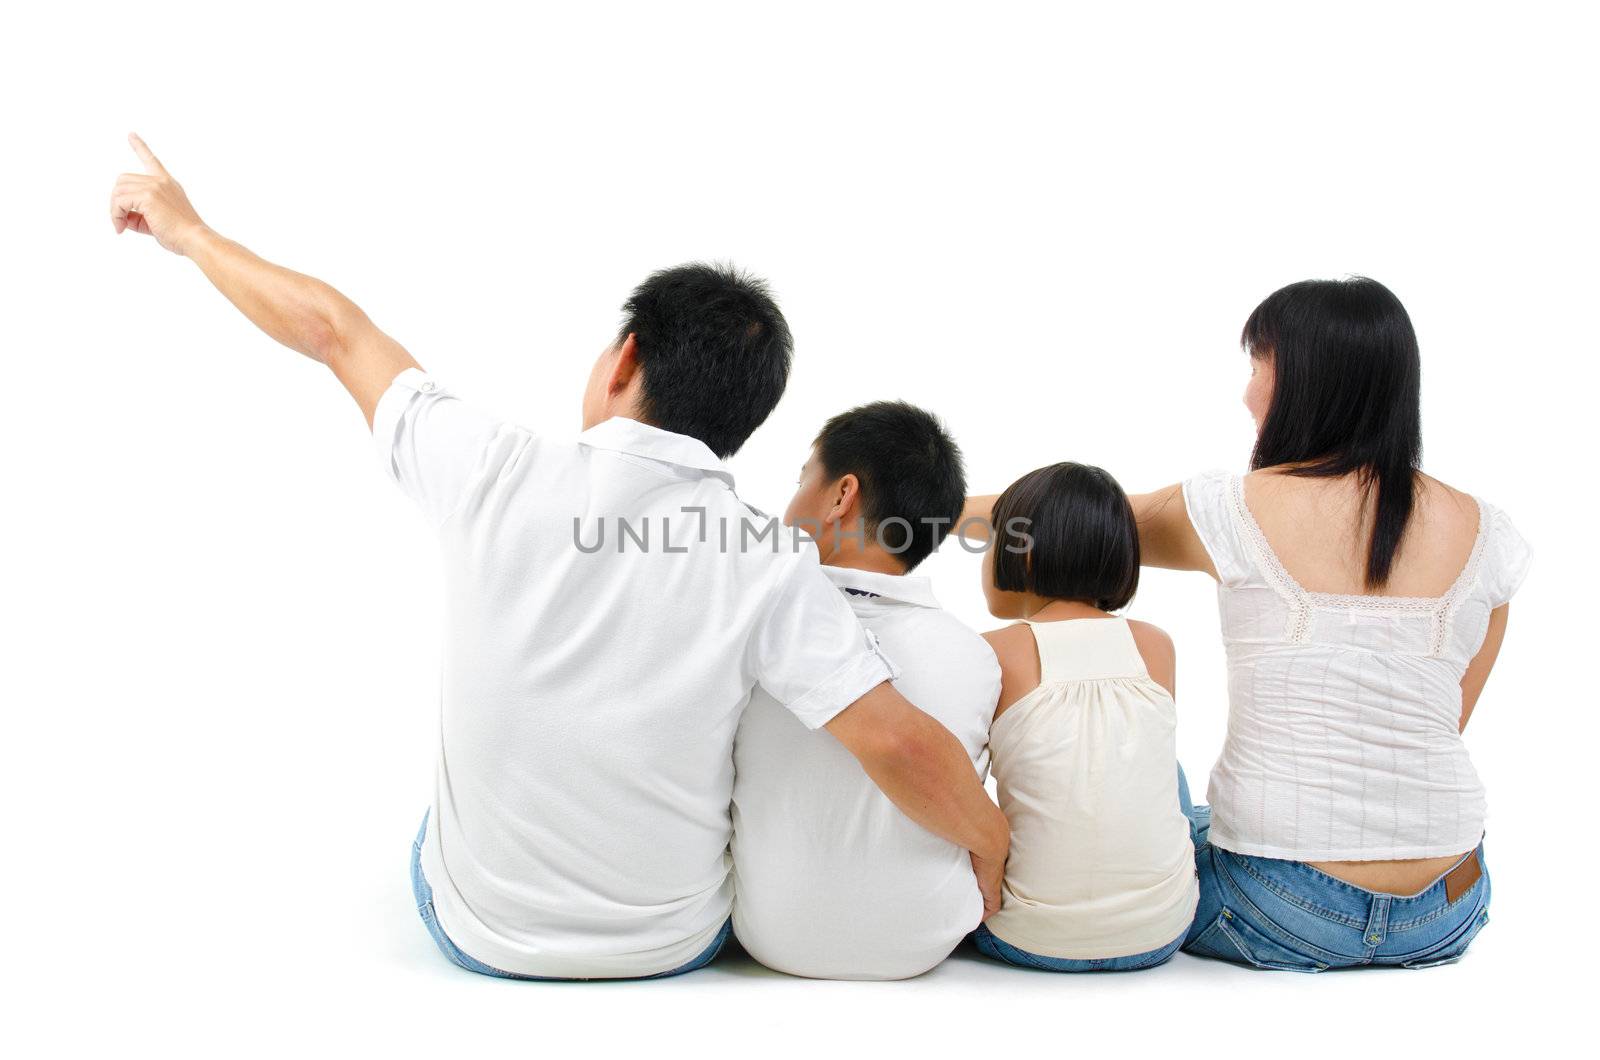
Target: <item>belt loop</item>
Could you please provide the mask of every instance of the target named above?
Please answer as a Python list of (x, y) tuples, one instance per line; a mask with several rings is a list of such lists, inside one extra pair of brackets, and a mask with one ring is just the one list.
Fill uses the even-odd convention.
[(1363, 935), (1363, 942), (1367, 949), (1369, 957), (1386, 939), (1387, 924), (1392, 898), (1387, 895), (1374, 895), (1368, 922)]

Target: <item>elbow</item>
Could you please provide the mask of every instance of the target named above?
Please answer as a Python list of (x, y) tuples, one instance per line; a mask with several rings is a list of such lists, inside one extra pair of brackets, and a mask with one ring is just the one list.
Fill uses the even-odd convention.
[(331, 368), (341, 357), (346, 345), (341, 331), (334, 321), (319, 314), (311, 314), (299, 327), (299, 345), (302, 353)]
[(941, 748), (937, 733), (928, 726), (919, 724), (901, 724), (877, 735), (871, 752), (881, 768), (902, 777), (913, 778), (925, 776), (935, 772), (939, 761)]
[(307, 307), (299, 322), (299, 328), (304, 352), (328, 367), (337, 369), (337, 364), (346, 357), (358, 338), (371, 326), (370, 321), (358, 307), (336, 298), (320, 300)]

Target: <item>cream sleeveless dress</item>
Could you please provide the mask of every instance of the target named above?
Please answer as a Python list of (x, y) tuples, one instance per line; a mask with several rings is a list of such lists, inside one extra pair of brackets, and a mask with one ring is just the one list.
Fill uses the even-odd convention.
[(1040, 685), (1006, 709), (991, 726), (990, 745), (1000, 804), (1013, 830), (1000, 910), (986, 925), (1000, 940), (1035, 955), (1071, 959), (1100, 959), (1134, 955), (1164, 947), (1185, 934), (1195, 913), (1198, 889), (1189, 823), (1179, 806), (1175, 739), (1176, 717), (1172, 696), (1149, 676), (1126, 619), (1112, 618), (1029, 623), (1037, 645), (1041, 671)]

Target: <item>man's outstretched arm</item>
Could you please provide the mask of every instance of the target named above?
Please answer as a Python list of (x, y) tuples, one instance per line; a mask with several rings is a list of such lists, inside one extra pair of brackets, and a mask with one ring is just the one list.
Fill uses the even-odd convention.
[(360, 308), (328, 284), (263, 260), (239, 244), (221, 236), (203, 223), (182, 189), (138, 136), (130, 134), (130, 143), (147, 171), (143, 174), (124, 173), (118, 179), (111, 196), (111, 218), (116, 233), (129, 230), (153, 236), (163, 248), (194, 261), (213, 285), (253, 322), (276, 341), (329, 367), (359, 404), (370, 427), (379, 398), (403, 369), (420, 366), (401, 345), (377, 328)]

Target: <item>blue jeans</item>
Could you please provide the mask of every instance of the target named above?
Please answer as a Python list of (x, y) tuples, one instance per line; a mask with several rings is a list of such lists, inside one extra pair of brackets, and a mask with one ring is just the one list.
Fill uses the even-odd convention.
[[(1134, 955), (1099, 959), (1075, 959), (1051, 957), (1030, 953), (1001, 940), (984, 925), (980, 925), (971, 936), (973, 943), (981, 953), (993, 959), (1019, 967), (1060, 972), (1129, 971), (1155, 967), (1168, 961), (1177, 953), (1184, 941), (1182, 936), (1159, 948)], [(1184, 816), (1190, 820), (1191, 839), (1195, 838), (1194, 807), (1181, 763), (1178, 767), (1178, 797)]]
[(1073, 959), (1049, 957), (1030, 953), (1008, 944), (991, 933), (986, 925), (980, 925), (971, 937), (978, 950), (990, 958), (1019, 967), (1059, 972), (1132, 971), (1155, 967), (1166, 962), (1177, 953), (1183, 941), (1181, 937), (1158, 949), (1134, 955), (1102, 959)]
[[(426, 812), (412, 849), (411, 862), (411, 882), (419, 914), (431, 936), (442, 952), (451, 962), (468, 971), (499, 978), (546, 981), (568, 981), (555, 977), (542, 977), (503, 971), (483, 963), (462, 952), (444, 932), (435, 915), (431, 888), (424, 877), (420, 860), (428, 818)], [(724, 946), (733, 931), (731, 917), (723, 926), (708, 947), (697, 956), (680, 967), (652, 975), (637, 978), (652, 979), (669, 977), (696, 970), (710, 963)]]
[(1416, 895), (1400, 896), (1365, 890), (1326, 874), (1304, 863), (1236, 854), (1207, 843), (1211, 809), (1202, 805), (1193, 812), (1201, 893), (1196, 919), (1182, 948), (1187, 952), (1262, 968), (1308, 972), (1366, 966), (1429, 967), (1458, 960), (1487, 921), (1491, 886), (1481, 843), (1467, 858), (1475, 858), (1482, 875), (1452, 897), (1446, 874)]

